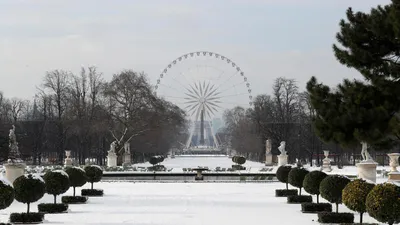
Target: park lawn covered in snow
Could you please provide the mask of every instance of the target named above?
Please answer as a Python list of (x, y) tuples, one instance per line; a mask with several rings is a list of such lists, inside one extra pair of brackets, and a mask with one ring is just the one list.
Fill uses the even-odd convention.
[[(70, 205), (70, 212), (65, 214), (45, 215), (45, 224), (74, 224), (78, 225), (93, 224), (105, 225), (120, 224), (131, 224), (142, 225), (146, 224), (169, 225), (220, 225), (224, 224), (235, 225), (261, 225), (270, 224), (291, 225), (296, 224), (307, 225), (318, 224), (316, 214), (304, 214), (300, 212), (300, 205), (291, 205), (286, 203), (286, 198), (275, 198), (275, 189), (284, 188), (284, 184), (276, 182), (266, 183), (144, 183), (122, 182), (102, 182), (95, 185), (96, 188), (104, 189), (105, 197), (91, 197), (86, 205)], [(25, 205), (15, 201), (9, 208), (0, 211), (0, 221), (7, 221), (11, 212), (23, 212), (27, 209)], [(38, 202), (32, 205), (31, 209), (37, 212), (37, 204), (43, 202), (52, 202), (52, 196), (47, 195)], [(344, 205), (340, 205), (340, 212), (350, 212)], [(366, 215), (365, 222), (377, 222)], [(64, 195), (72, 195), (71, 189)], [(358, 214), (355, 214), (356, 222), (358, 221)]]

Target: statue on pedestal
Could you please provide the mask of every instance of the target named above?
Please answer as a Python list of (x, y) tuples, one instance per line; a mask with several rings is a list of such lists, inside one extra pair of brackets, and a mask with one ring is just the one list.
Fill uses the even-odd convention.
[(123, 153), (127, 154), (130, 154), (130, 144), (131, 143), (127, 142), (124, 144), (124, 148), (125, 152)]
[(373, 161), (372, 157), (371, 156), (368, 151), (368, 145), (367, 143), (363, 141), (362, 143), (361, 141), (362, 148), (361, 155), (363, 159), (363, 161)]
[(285, 149), (285, 141), (283, 141), (279, 144), (281, 145), (278, 147), (279, 152), (280, 150), (281, 155), (287, 155), (287, 153)]

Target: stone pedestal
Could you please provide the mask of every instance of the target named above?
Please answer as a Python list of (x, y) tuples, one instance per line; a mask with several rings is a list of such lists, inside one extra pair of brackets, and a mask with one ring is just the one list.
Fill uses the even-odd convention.
[(117, 157), (116, 153), (108, 153), (107, 160), (107, 166), (110, 167), (116, 167), (117, 165)]
[(25, 173), (26, 164), (22, 162), (18, 163), (10, 163), (4, 164), (4, 166), (6, 170), (5, 178), (12, 184), (17, 178), (24, 175)]
[(269, 155), (266, 155), (265, 165), (268, 166), (272, 166), (273, 164), (273, 155), (271, 154), (267, 154)]
[(323, 159), (322, 170), (322, 171), (326, 172), (330, 172), (332, 171), (331, 164), (330, 165), (331, 160), (327, 157), (329, 157), (329, 151), (325, 150), (324, 153), (325, 158)]
[(131, 154), (129, 153), (125, 153), (123, 157), (124, 161), (123, 159), (123, 165), (125, 166), (130, 165), (132, 164), (131, 159)]
[(358, 178), (359, 178), (370, 181), (374, 183), (376, 183), (376, 179), (377, 173), (376, 171), (377, 167), (378, 164), (375, 162), (371, 160), (372, 161), (363, 161), (357, 164), (356, 165), (358, 169)]
[(400, 153), (391, 153), (387, 155), (390, 157), (390, 165), (391, 169), (389, 173), (388, 174), (389, 178), (388, 181), (394, 181), (399, 182), (400, 180), (400, 173), (397, 169), (397, 166), (399, 166), (399, 159)]
[(69, 167), (73, 165), (73, 161), (70, 157), (71, 155), (71, 151), (65, 151), (66, 155), (66, 157), (64, 161), (64, 165), (65, 167)]
[(284, 155), (280, 154), (282, 155), (278, 155), (278, 166), (283, 166), (287, 165), (288, 157), (288, 155)]

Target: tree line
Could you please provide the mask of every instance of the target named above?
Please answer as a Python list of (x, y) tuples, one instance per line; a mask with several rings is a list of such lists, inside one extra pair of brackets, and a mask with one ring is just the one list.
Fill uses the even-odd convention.
[(8, 158), (8, 132), (12, 124), (16, 125), (19, 145), (22, 157), (39, 165), (45, 157), (55, 163), (62, 163), (66, 150), (71, 150), (74, 157), (82, 164), (86, 158), (97, 158), (100, 164), (103, 163), (111, 142), (116, 141), (118, 154), (122, 155), (124, 143), (130, 143), (134, 160), (140, 160), (154, 154), (165, 154), (178, 143), (183, 140), (187, 130), (184, 111), (175, 105), (155, 95), (145, 73), (126, 70), (114, 75), (110, 81), (105, 81), (102, 74), (94, 67), (81, 69), (80, 74), (74, 74), (68, 71), (60, 70), (54, 70), (46, 73), (32, 101), (15, 98), (8, 99), (0, 92), (0, 161)]

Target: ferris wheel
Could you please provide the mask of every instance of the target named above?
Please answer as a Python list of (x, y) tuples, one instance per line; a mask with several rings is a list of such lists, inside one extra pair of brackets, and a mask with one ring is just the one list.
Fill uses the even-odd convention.
[(206, 51), (198, 51), (185, 54), (175, 59), (167, 65), (160, 75), (155, 86), (155, 90), (157, 95), (175, 104), (185, 111), (188, 118), (191, 123), (190, 133), (185, 144), (185, 149), (219, 149), (220, 142), (216, 135), (219, 123), (225, 110), (240, 106), (247, 108), (252, 105), (252, 98), (250, 84), (244, 73), (238, 65), (230, 59), (220, 54)]

